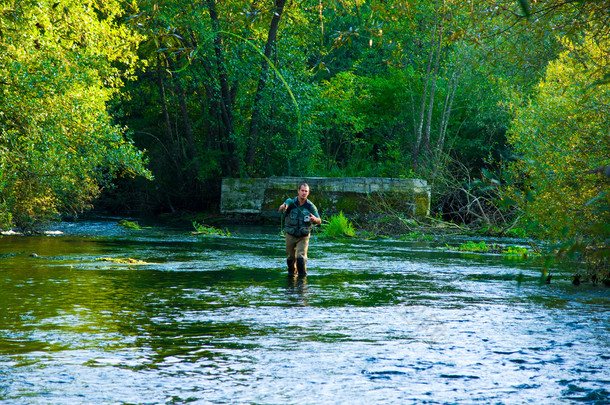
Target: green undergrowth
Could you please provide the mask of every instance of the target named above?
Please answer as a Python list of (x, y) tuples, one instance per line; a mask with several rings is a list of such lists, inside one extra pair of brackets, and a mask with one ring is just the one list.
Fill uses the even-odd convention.
[(413, 241), (433, 241), (435, 238), (435, 236), (430, 234), (425, 234), (421, 232), (416, 231), (405, 234), (398, 238), (400, 239), (398, 240)]
[(342, 211), (337, 215), (332, 216), (328, 222), (322, 226), (322, 232), (321, 236), (330, 238), (343, 237), (352, 237), (356, 235), (356, 231), (352, 222), (344, 216)]

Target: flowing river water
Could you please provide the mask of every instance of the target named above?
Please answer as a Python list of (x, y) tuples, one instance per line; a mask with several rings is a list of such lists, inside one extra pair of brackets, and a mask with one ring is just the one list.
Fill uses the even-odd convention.
[[(307, 278), (287, 277), (279, 228), (243, 227), (232, 229), (231, 237), (194, 236), (183, 230), (160, 226), (133, 231), (116, 226), (116, 219), (99, 219), (58, 225), (61, 235), (39, 237), (5, 236), (0, 239), (0, 402), (4, 404), (344, 404), (491, 404), (610, 404), (610, 289), (601, 285), (572, 285), (566, 269), (552, 268), (552, 284), (542, 283), (540, 263), (494, 255), (461, 254), (443, 248), (447, 242), (415, 242), (392, 240), (328, 240), (312, 237)], [(134, 264), (112, 263), (99, 258), (132, 258), (142, 262)]]

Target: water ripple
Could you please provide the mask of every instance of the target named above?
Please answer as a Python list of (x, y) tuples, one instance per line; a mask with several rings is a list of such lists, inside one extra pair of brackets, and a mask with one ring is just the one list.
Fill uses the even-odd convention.
[[(610, 403), (608, 362), (610, 322), (610, 297), (607, 288), (584, 285), (577, 289), (568, 281), (543, 286), (539, 282), (540, 269), (533, 263), (504, 261), (501, 257), (470, 257), (435, 249), (433, 245), (394, 241), (325, 241), (313, 238), (307, 279), (286, 276), (281, 238), (259, 229), (250, 234), (245, 227), (233, 238), (195, 238), (182, 231), (154, 228), (144, 233), (120, 229), (111, 221), (98, 221), (79, 228), (78, 224), (63, 225), (64, 235), (47, 238), (5, 237), (0, 248), (0, 399), (7, 404), (139, 403), (309, 403), (314, 404), (427, 403)], [(148, 264), (128, 265), (95, 262), (100, 256), (137, 258)], [(516, 274), (524, 274), (520, 285), (515, 281)], [(39, 258), (29, 258), (29, 252), (38, 252)]]

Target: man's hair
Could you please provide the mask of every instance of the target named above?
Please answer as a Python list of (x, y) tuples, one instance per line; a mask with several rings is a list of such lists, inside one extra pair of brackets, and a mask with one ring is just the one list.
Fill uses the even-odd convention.
[(302, 183), (301, 183), (297, 189), (297, 190), (301, 190), (299, 189), (303, 186), (305, 186), (309, 189), (310, 188), (308, 184), (304, 182)]

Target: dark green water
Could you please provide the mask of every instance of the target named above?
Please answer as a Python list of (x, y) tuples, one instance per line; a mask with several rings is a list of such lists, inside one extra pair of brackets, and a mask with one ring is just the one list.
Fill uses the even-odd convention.
[[(180, 404), (184, 403), (279, 404), (467, 403), (610, 404), (610, 289), (598, 285), (573, 286), (558, 268), (551, 285), (541, 284), (538, 264), (490, 255), (466, 255), (444, 251), (434, 244), (396, 241), (324, 241), (313, 237), (310, 250), (309, 275), (304, 279), (289, 279), (284, 272), (283, 241), (277, 234), (279, 228), (234, 228), (232, 238), (189, 236), (180, 231), (157, 227), (140, 231), (123, 230), (110, 219), (61, 225), (62, 236), (33, 237), (7, 236), (0, 239), (0, 401), (7, 404)], [(143, 259), (147, 264), (127, 265), (97, 261), (99, 257)], [(519, 285), (515, 280), (520, 272), (524, 277)]]

